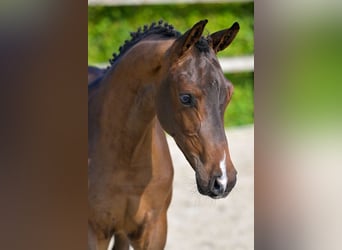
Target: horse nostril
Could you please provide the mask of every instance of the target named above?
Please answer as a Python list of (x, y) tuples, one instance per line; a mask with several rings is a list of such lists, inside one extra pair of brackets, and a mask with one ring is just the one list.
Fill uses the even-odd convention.
[(213, 183), (212, 190), (211, 190), (215, 195), (219, 195), (223, 193), (224, 192), (224, 188), (222, 184), (219, 182), (218, 178), (215, 178)]
[(214, 188), (215, 190), (219, 190), (221, 187), (220, 183), (216, 180), (218, 179), (215, 179), (214, 184)]

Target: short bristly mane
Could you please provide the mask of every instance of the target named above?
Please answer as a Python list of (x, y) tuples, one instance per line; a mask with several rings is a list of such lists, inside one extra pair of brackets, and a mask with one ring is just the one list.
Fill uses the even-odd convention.
[[(179, 31), (175, 30), (173, 26), (162, 20), (158, 21), (158, 23), (154, 22), (149, 26), (145, 24), (142, 29), (140, 26), (136, 32), (130, 32), (131, 40), (126, 40), (124, 44), (119, 49), (119, 54), (113, 53), (113, 57), (109, 61), (110, 65), (107, 69), (111, 67), (121, 56), (133, 46), (148, 36), (153, 35), (160, 35), (167, 38), (169, 37), (173, 37), (177, 38), (181, 36), (181, 34)], [(194, 45), (202, 52), (207, 52), (209, 49), (208, 40), (203, 37)]]
[(160, 35), (166, 37), (174, 37), (178, 38), (181, 34), (181, 33), (174, 29), (174, 27), (166, 22), (164, 24), (164, 20), (160, 20), (158, 23), (154, 22), (149, 26), (148, 25), (144, 25), (142, 29), (140, 26), (136, 32), (130, 32), (131, 40), (126, 40), (124, 44), (125, 45), (120, 46), (119, 49), (119, 54), (113, 53), (113, 57), (109, 60), (110, 64), (110, 65), (107, 69), (111, 67), (123, 54), (140, 41), (148, 36), (156, 34), (156, 35)]

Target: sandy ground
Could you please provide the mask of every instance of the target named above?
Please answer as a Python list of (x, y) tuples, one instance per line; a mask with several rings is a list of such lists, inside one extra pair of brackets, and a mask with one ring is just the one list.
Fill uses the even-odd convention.
[(194, 172), (172, 139), (168, 138), (170, 148), (175, 170), (173, 199), (168, 212), (168, 238), (165, 250), (250, 250), (254, 249), (254, 126), (247, 126), (226, 130), (232, 160), (238, 172), (238, 177), (237, 184), (227, 198), (219, 200), (214, 200), (199, 194), (196, 187)]

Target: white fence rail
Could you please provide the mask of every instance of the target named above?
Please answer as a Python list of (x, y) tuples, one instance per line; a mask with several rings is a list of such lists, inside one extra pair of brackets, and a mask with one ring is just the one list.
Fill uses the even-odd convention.
[(219, 61), (221, 65), (223, 72), (228, 73), (250, 72), (252, 72), (254, 71), (254, 55), (249, 56), (234, 57), (228, 58), (219, 58)]
[(188, 4), (197, 3), (220, 3), (241, 2), (253, 2), (253, 0), (88, 0), (88, 5), (108, 5), (112, 6), (117, 5), (133, 5), (154, 4), (171, 4), (184, 3)]

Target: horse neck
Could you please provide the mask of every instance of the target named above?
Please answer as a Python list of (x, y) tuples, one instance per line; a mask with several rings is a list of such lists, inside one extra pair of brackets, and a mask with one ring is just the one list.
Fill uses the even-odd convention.
[(155, 40), (147, 40), (139, 43), (131, 49), (112, 67), (103, 80), (102, 88), (97, 97), (96, 103), (101, 103), (98, 107), (100, 108), (97, 131), (101, 143), (110, 148), (119, 155), (125, 152), (126, 157), (131, 157), (136, 150), (137, 145), (143, 146), (142, 140), (147, 141), (151, 138), (151, 132), (156, 121), (155, 100), (155, 94), (162, 77), (165, 63), (164, 62), (165, 53), (172, 43), (172, 40), (157, 41)]

